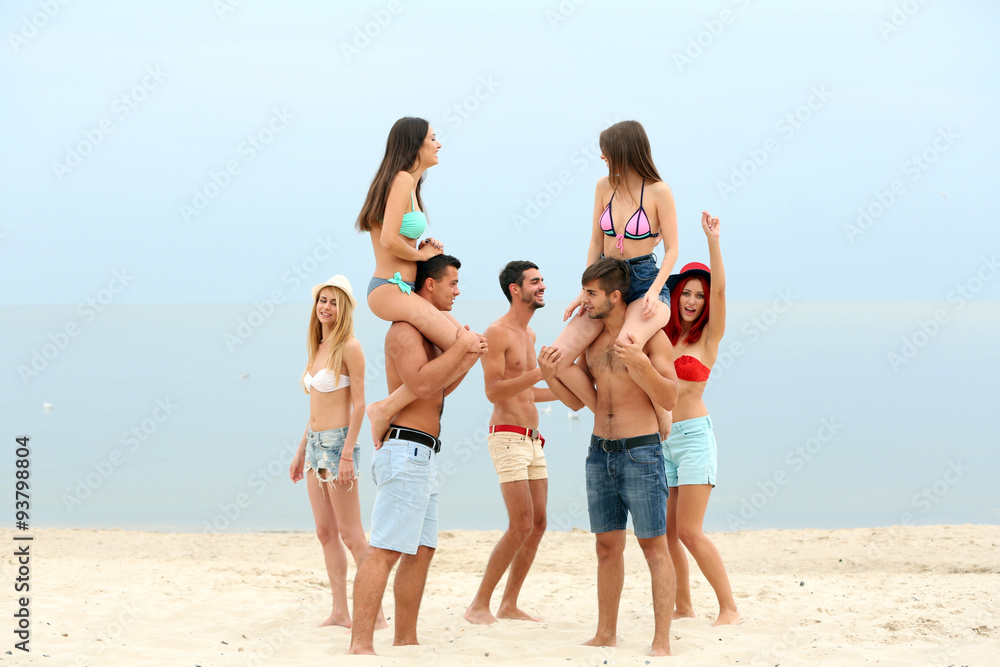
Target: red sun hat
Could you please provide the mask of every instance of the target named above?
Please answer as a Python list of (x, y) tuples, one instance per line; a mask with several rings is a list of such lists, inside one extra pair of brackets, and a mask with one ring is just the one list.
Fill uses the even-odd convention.
[(704, 264), (697, 262), (691, 262), (682, 267), (681, 271), (677, 274), (671, 275), (666, 282), (666, 286), (672, 293), (676, 286), (691, 277), (697, 277), (702, 278), (709, 286), (711, 277), (710, 268)]

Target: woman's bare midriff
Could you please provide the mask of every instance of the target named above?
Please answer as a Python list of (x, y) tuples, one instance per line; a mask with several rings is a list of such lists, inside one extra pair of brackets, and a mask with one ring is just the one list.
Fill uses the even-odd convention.
[(709, 415), (707, 407), (703, 401), (703, 395), (706, 382), (695, 382), (678, 380), (678, 399), (671, 414), (671, 418), (674, 423)]
[[(416, 263), (402, 259), (382, 248), (379, 239), (381, 228), (375, 228), (370, 235), (376, 260), (374, 276), (385, 279), (392, 278), (397, 271), (404, 281), (414, 282), (416, 275)], [(405, 239), (408, 244), (416, 248), (417, 240), (413, 239)]]
[(350, 387), (345, 388), (332, 392), (324, 393), (314, 389), (310, 390), (310, 416), (309, 427), (312, 431), (317, 432), (341, 428), (349, 424), (350, 416)]

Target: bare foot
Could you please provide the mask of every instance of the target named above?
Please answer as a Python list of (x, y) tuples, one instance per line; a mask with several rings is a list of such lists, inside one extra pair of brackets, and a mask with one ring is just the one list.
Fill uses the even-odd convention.
[(410, 637), (394, 638), (393, 646), (405, 646), (420, 645), (415, 636), (414, 637)]
[(382, 439), (389, 427), (390, 415), (385, 415), (383, 407), (380, 402), (369, 404), (366, 408), (366, 414), (370, 423), (373, 442), (377, 450), (381, 445)]
[(334, 612), (327, 619), (320, 623), (318, 627), (335, 626), (341, 626), (347, 628), (351, 628), (352, 624), (350, 616)]
[(653, 657), (671, 656), (672, 654), (670, 650), (669, 643), (664, 647), (653, 647), (649, 655)]
[(583, 643), (584, 646), (607, 647), (617, 647), (617, 639), (614, 637), (609, 639), (596, 637)]
[(502, 619), (521, 620), (539, 622), (542, 620), (527, 613), (515, 606), (509, 607), (501, 606), (498, 610), (497, 617)]
[(694, 613), (693, 608), (689, 608), (685, 610), (675, 608), (675, 609), (672, 615), (672, 619), (675, 620), (682, 618), (695, 618), (696, 614)]
[(372, 645), (364, 645), (366, 646), (356, 645), (352, 644), (349, 649), (348, 653), (356, 655), (376, 655)]
[(374, 626), (374, 630), (381, 630), (387, 628), (388, 624), (380, 607)]
[(740, 623), (741, 619), (741, 615), (737, 609), (731, 610), (721, 610), (718, 619), (713, 623), (713, 627), (723, 625), (736, 625)]
[(464, 618), (471, 623), (485, 625), (496, 623), (497, 619), (493, 615), (488, 608), (480, 608), (470, 605), (466, 610), (464, 614)]

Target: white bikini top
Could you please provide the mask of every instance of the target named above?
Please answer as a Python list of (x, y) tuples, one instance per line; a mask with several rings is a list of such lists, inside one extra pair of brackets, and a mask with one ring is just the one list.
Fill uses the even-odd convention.
[(314, 376), (307, 372), (303, 379), (303, 383), (307, 389), (313, 388), (320, 392), (327, 393), (335, 391), (350, 386), (350, 380), (349, 376), (341, 374), (338, 381), (327, 368), (323, 368)]

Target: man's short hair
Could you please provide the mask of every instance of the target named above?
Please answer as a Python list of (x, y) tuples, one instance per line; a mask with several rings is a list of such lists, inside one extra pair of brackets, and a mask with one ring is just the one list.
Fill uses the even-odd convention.
[(600, 287), (609, 295), (617, 289), (623, 298), (628, 291), (630, 280), (628, 266), (624, 261), (612, 257), (601, 259), (590, 265), (584, 272), (582, 278), (582, 284), (585, 285), (595, 280), (599, 282)]
[(427, 278), (431, 278), (438, 282), (446, 272), (449, 266), (453, 266), (456, 270), (461, 268), (461, 262), (453, 256), (445, 254), (439, 254), (427, 260), (417, 262), (417, 271), (415, 281), (415, 286), (418, 291), (423, 287)]
[(502, 270), (499, 275), (499, 280), (500, 286), (507, 300), (512, 303), (512, 296), (509, 289), (510, 284), (516, 284), (520, 287), (523, 287), (523, 275), (525, 271), (532, 269), (538, 269), (537, 265), (529, 261), (521, 260), (516, 260), (508, 263)]

